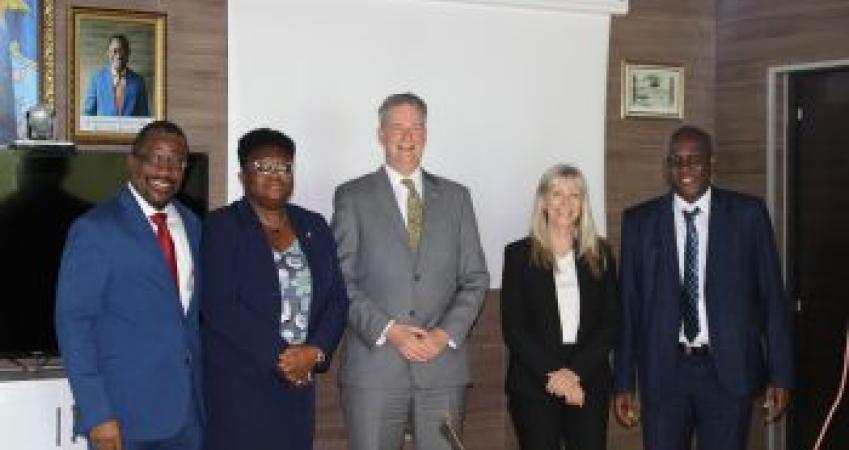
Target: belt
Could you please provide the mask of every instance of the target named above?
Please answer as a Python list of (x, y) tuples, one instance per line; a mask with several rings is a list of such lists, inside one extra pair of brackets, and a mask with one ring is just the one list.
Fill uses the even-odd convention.
[(710, 354), (710, 349), (709, 345), (693, 346), (689, 346), (680, 342), (678, 345), (679, 350), (685, 355), (690, 356), (706, 356)]

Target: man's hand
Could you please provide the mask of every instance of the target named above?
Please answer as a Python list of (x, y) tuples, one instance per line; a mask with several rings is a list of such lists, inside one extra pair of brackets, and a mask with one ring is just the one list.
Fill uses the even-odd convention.
[(117, 420), (112, 419), (94, 426), (89, 433), (89, 440), (92, 446), (97, 450), (122, 450), (121, 435), (119, 425)]
[(583, 406), (585, 398), (585, 394), (580, 384), (580, 377), (568, 368), (562, 368), (547, 374), (548, 380), (546, 387), (546, 391), (554, 396), (561, 397), (567, 404), (577, 406)]
[(778, 387), (773, 385), (769, 385), (766, 390), (764, 407), (766, 410), (765, 423), (771, 423), (775, 422), (781, 418), (786, 410), (790, 400), (790, 391), (786, 388)]
[(615, 393), (614, 400), (614, 408), (617, 419), (625, 427), (630, 428), (638, 424), (640, 420), (639, 413), (639, 405), (634, 394), (630, 392)]
[(398, 350), (401, 355), (407, 360), (415, 362), (426, 362), (432, 357), (432, 350), (427, 340), (428, 332), (421, 328), (411, 325), (403, 324), (395, 322), (391, 325), (387, 331), (386, 336), (389, 343)]
[(279, 374), (288, 382), (296, 386), (301, 386), (310, 382), (312, 378), (312, 372), (319, 359), (319, 349), (312, 345), (294, 345), (289, 347), (280, 354), (278, 358), (277, 369)]
[(428, 331), (424, 339), (430, 354), (429, 360), (436, 358), (445, 348), (448, 344), (450, 337), (447, 332), (440, 328), (435, 328), (429, 331)]

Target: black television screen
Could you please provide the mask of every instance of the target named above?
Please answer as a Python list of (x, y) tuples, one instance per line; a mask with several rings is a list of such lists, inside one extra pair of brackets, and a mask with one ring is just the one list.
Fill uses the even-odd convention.
[[(0, 150), (0, 262), (0, 357), (54, 356), (58, 354), (54, 325), (55, 288), (62, 251), (68, 229), (75, 218), (96, 204), (113, 196), (126, 182), (125, 152), (75, 152), (29, 149), (29, 150)], [(205, 154), (191, 154), (185, 175), (185, 182), (178, 198), (202, 217), (208, 205), (208, 162)]]

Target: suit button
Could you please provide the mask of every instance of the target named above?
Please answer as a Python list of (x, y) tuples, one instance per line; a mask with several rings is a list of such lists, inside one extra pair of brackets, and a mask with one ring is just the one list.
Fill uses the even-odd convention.
[(185, 361), (186, 365), (191, 365), (191, 363), (192, 359), (191, 354), (187, 353), (185, 357)]
[(421, 276), (420, 274), (419, 274), (415, 274), (414, 277), (414, 281), (418, 282), (419, 280), (420, 282)]

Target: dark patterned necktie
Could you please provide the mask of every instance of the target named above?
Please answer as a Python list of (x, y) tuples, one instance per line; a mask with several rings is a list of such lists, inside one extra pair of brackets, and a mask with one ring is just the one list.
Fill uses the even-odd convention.
[(421, 238), (422, 224), (422, 203), (421, 198), (415, 187), (414, 183), (411, 179), (405, 178), (400, 181), (408, 190), (407, 200), (406, 205), (407, 219), (408, 243), (411, 250), (416, 251), (418, 247)]
[(693, 341), (699, 332), (698, 304), (699, 286), (699, 276), (698, 233), (694, 222), (701, 209), (697, 207), (691, 211), (682, 211), (686, 224), (686, 238), (684, 260), (684, 278), (680, 300), (681, 318), (685, 336), (689, 342)]

